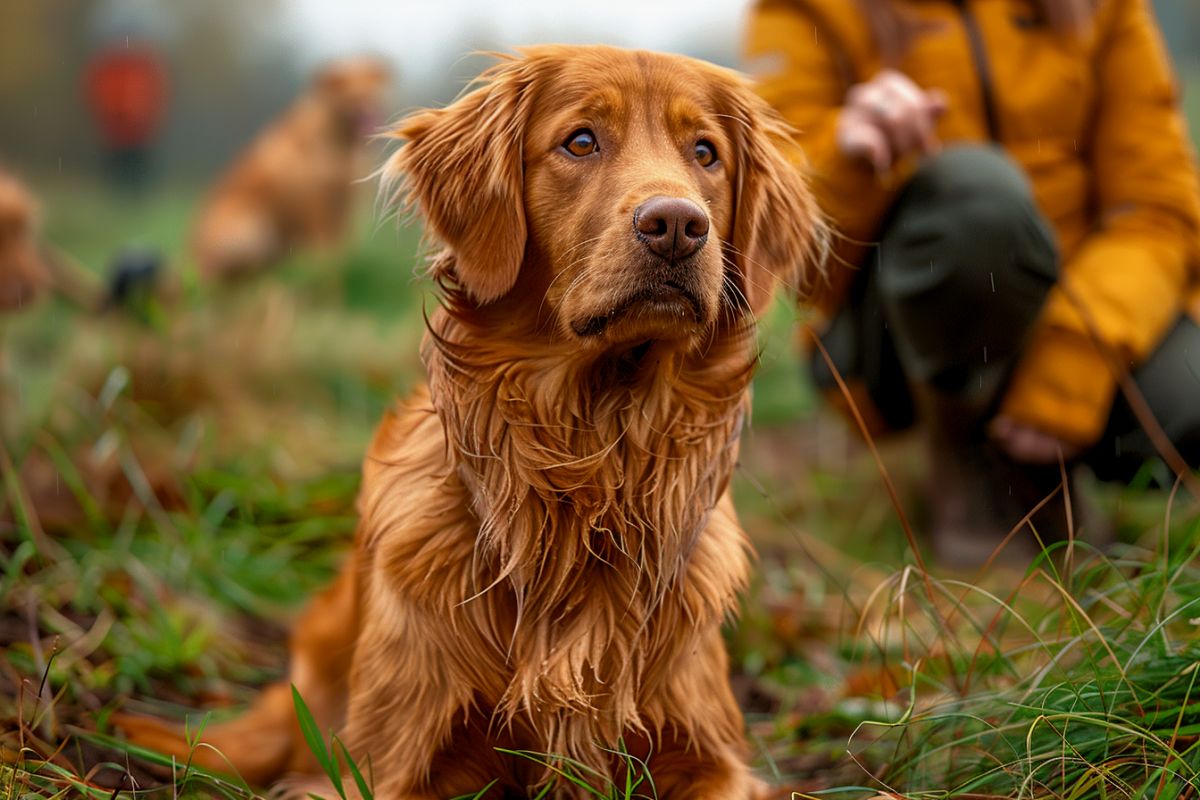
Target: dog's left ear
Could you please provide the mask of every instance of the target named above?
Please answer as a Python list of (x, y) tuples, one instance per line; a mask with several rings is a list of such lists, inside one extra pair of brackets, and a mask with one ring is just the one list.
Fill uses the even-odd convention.
[(740, 76), (727, 75), (722, 99), (736, 151), (733, 238), (727, 260), (733, 264), (741, 291), (751, 311), (757, 315), (767, 310), (777, 284), (800, 296), (806, 296), (823, 267), (829, 231), (803, 176), (803, 162), (789, 126)]
[(481, 74), (478, 87), (443, 109), (421, 111), (402, 121), (394, 135), (407, 142), (383, 169), (385, 190), (397, 182), (400, 188), (389, 199), (420, 210), (433, 234), (454, 254), (452, 259), (439, 260), (451, 278), (477, 302), (486, 304), (503, 296), (516, 282), (526, 244), (526, 222), (524, 206), (523, 142), (531, 99), (532, 65), (525, 58), (509, 58)]

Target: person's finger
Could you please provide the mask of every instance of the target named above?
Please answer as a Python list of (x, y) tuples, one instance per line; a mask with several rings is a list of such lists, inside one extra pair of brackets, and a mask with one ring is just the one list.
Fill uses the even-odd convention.
[(877, 173), (882, 174), (887, 172), (892, 168), (894, 161), (894, 152), (884, 132), (876, 127), (872, 126), (863, 129), (860, 133), (860, 137), (865, 156), (870, 162)]
[(1019, 459), (1026, 463), (1043, 465), (1053, 463), (1058, 460), (1059, 443), (1055, 438), (1035, 429), (1026, 427), (1019, 431), (1017, 448)]
[(880, 71), (872, 78), (871, 82), (889, 89), (897, 88), (901, 89), (910, 88), (920, 91), (919, 86), (907, 75), (901, 71), (888, 68)]
[(1029, 428), (1006, 416), (1001, 416), (994, 419), (989, 426), (989, 433), (993, 439), (1002, 450), (1015, 460), (1024, 461), (1029, 457), (1029, 440), (1027, 435)]
[(845, 102), (845, 107), (858, 107), (862, 105), (864, 98), (872, 93), (877, 91), (877, 86), (873, 83), (867, 82), (852, 85), (847, 92)]
[(894, 131), (898, 140), (895, 144), (908, 152), (918, 148), (925, 153), (937, 152), (942, 147), (935, 131), (937, 119), (948, 109), (948, 98), (944, 91), (937, 89), (924, 90), (907, 76), (895, 70), (885, 70), (877, 76), (878, 84), (884, 96), (883, 104), (904, 110), (898, 117), (900, 127)]
[(988, 426), (988, 434), (1005, 453), (1018, 462), (1034, 464), (1050, 464), (1057, 463), (1060, 456), (1066, 461), (1074, 460), (1083, 452), (1084, 447), (1064, 441), (1051, 434), (1031, 426), (1018, 422), (1007, 416), (1001, 415), (993, 419)]
[(854, 98), (857, 105), (870, 115), (876, 123), (887, 135), (893, 152), (897, 157), (924, 150), (926, 142), (931, 132), (932, 122), (926, 109), (926, 100), (923, 92), (907, 78), (897, 73), (887, 73), (868, 84)]
[(853, 86), (848, 92), (844, 111), (853, 112), (882, 131), (886, 142), (885, 148), (876, 135), (855, 131), (843, 138), (847, 142), (853, 142), (858, 154), (870, 159), (879, 171), (889, 169), (897, 158), (911, 154), (938, 152), (940, 144), (935, 131), (936, 119), (944, 110), (946, 96), (940, 91), (926, 92), (904, 74), (895, 70), (883, 70), (869, 81)]
[(853, 86), (847, 96), (847, 107), (857, 110), (877, 121), (881, 120), (888, 113), (887, 102), (887, 90), (883, 84), (875, 82)]
[(929, 102), (926, 93), (909, 79), (890, 81), (884, 84), (884, 101), (893, 112), (890, 116), (890, 133), (897, 148), (905, 153), (918, 152), (931, 152), (936, 146), (936, 136), (934, 132), (934, 118), (929, 109)]
[(1015, 455), (1022, 461), (1028, 463), (1039, 463), (1043, 460), (1044, 454), (1041, 449), (1041, 441), (1036, 431), (1024, 427), (1017, 430), (1013, 438)]
[(939, 153), (943, 146), (936, 130), (938, 120), (943, 116), (948, 109), (948, 98), (942, 90), (932, 89), (924, 93), (924, 105), (928, 126), (928, 132), (923, 142), (925, 153)]
[(1006, 439), (1010, 438), (1015, 427), (1015, 422), (1011, 417), (1004, 415), (997, 415), (990, 423), (988, 427), (988, 431), (992, 438), (998, 440)]
[(887, 171), (892, 167), (893, 155), (887, 136), (868, 116), (857, 110), (848, 109), (843, 112), (843, 118), (839, 121), (838, 136), (838, 147), (846, 156), (862, 158), (868, 161), (876, 171), (882, 173)]
[(949, 109), (949, 98), (943, 90), (934, 88), (926, 91), (925, 96), (926, 109), (931, 116), (936, 119), (942, 116)]
[(1025, 428), (1016, 428), (1004, 441), (1009, 456), (1020, 463), (1030, 463), (1036, 461), (1036, 454), (1034, 450), (1034, 444), (1029, 430)]

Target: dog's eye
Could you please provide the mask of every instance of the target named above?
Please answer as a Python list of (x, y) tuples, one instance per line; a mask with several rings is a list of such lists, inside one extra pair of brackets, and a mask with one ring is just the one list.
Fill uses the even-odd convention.
[(599, 151), (598, 143), (595, 136), (591, 130), (585, 129), (579, 129), (571, 134), (563, 144), (563, 147), (572, 155), (576, 157), (583, 157)]
[(715, 146), (710, 142), (706, 140), (701, 140), (695, 144), (695, 157), (697, 161), (701, 166), (706, 167), (710, 166), (717, 161), (717, 156)]

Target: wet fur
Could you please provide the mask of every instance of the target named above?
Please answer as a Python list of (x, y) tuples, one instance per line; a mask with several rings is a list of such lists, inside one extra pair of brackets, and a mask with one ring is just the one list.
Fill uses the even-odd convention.
[[(477, 791), (496, 778), (490, 798), (529, 796), (552, 775), (539, 764), (497, 752), (497, 747), (569, 757), (621, 782), (623, 764), (606, 749), (620, 746), (649, 765), (659, 797), (748, 800), (762, 789), (747, 767), (741, 715), (730, 689), (720, 626), (731, 615), (748, 575), (748, 545), (728, 495), (757, 355), (754, 321), (779, 281), (793, 288), (806, 279), (823, 230), (799, 173), (785, 158), (786, 129), (735, 74), (689, 59), (612, 48), (532, 47), (486, 72), (476, 89), (445, 109), (418, 113), (396, 131), (406, 143), (386, 169), (393, 199), (416, 205), (442, 249), (431, 264), (446, 300), (430, 317), (422, 351), (430, 382), (383, 420), (368, 453), (360, 499), (361, 523), (351, 564), (299, 622), (290, 675), (325, 729), (339, 729), (360, 764), (371, 760), (377, 798), (444, 798)], [(205, 734), (251, 782), (267, 783), (289, 771), (316, 772), (296, 729), (285, 683), (270, 687), (247, 716)], [(696, 198), (714, 221), (708, 246), (696, 260), (676, 266), (647, 262), (628, 222), (632, 204), (657, 191)], [(617, 86), (624, 99), (604, 123), (612, 134), (609, 160), (579, 165), (553, 149), (562, 134), (552, 111)], [(687, 158), (688, 114), (699, 117), (729, 162), (701, 172)], [(184, 756), (179, 734), (154, 721), (123, 718), (120, 723), (140, 742)], [(699, 313), (669, 298), (656, 306), (643, 299), (667, 278), (694, 282)], [(594, 335), (580, 336), (571, 321), (596, 318), (620, 303), (633, 304), (623, 318)], [(221, 768), (209, 750), (197, 750), (196, 761)], [(564, 782), (552, 797), (583, 796)], [(292, 791), (313, 788), (302, 778)]]

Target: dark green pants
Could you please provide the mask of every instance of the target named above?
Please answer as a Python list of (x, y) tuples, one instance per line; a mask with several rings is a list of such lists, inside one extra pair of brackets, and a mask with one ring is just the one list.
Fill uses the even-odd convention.
[[(1058, 254), (1049, 225), (1040, 214), (1022, 171), (997, 149), (987, 147), (957, 147), (928, 160), (913, 177), (894, 205), (878, 246), (853, 285), (850, 296), (822, 339), (840, 373), (863, 383), (884, 420), (893, 431), (907, 428), (916, 421), (915, 386), (958, 398), (966, 408), (975, 409), (980, 431), (999, 403), (1008, 378), (1048, 292), (1057, 279)], [(1181, 318), (1150, 358), (1133, 375), (1160, 424), (1191, 466), (1200, 465), (1200, 329), (1189, 318)], [(1157, 453), (1122, 396), (1117, 398), (1106, 432), (1085, 458), (1103, 479), (1126, 479)], [(813, 361), (814, 377), (819, 387), (833, 390), (836, 382), (823, 360)]]

